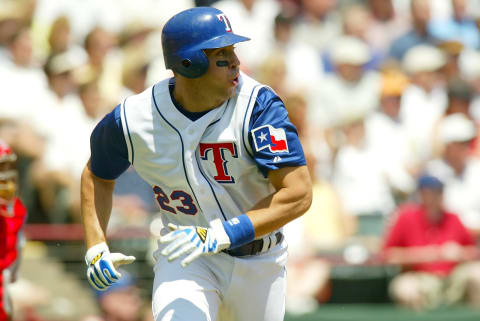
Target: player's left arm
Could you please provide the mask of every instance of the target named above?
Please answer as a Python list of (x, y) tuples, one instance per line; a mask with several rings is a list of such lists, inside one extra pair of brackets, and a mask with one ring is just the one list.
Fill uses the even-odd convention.
[(306, 166), (300, 166), (296, 167), (285, 167), (275, 170), (269, 172), (268, 178), (277, 191), (258, 202), (251, 210), (245, 213), (251, 221), (254, 229), (256, 238), (266, 235), (280, 228), (289, 222), (302, 215), (309, 209), (312, 201), (312, 184), (309, 172)]
[(249, 130), (249, 140), (253, 156), (261, 173), (268, 179), (275, 189), (274, 193), (261, 200), (250, 210), (245, 213), (251, 221), (255, 234), (256, 239), (272, 232), (305, 213), (310, 206), (312, 197), (312, 185), (303, 150), (295, 127), (291, 122), (283, 102), (270, 88), (262, 88), (259, 92), (251, 115)]
[(174, 260), (185, 254), (189, 254), (180, 263), (185, 267), (201, 255), (211, 255), (228, 248), (236, 248), (266, 234), (272, 232), (305, 213), (311, 205), (312, 195), (312, 186), (308, 169), (304, 166), (286, 167), (272, 171), (268, 174), (268, 178), (277, 191), (260, 201), (249, 211), (228, 221), (222, 222), (218, 219), (211, 222), (209, 228), (194, 226), (180, 226), (169, 224), (171, 232), (160, 238), (160, 243), (170, 243), (161, 251), (162, 255), (168, 256), (169, 261)]

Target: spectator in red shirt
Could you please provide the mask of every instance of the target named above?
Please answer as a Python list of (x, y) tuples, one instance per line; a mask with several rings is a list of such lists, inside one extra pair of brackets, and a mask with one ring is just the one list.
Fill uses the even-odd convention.
[(384, 246), (385, 259), (389, 263), (402, 265), (404, 271), (394, 278), (390, 286), (390, 292), (394, 300), (401, 304), (414, 309), (434, 308), (441, 304), (450, 304), (457, 303), (463, 300), (474, 305), (480, 305), (480, 263), (472, 263), (477, 251), (473, 237), (463, 225), (457, 215), (444, 210), (443, 205), (443, 183), (437, 178), (433, 176), (422, 176), (418, 182), (418, 202), (401, 206), (397, 211), (394, 222), (387, 234)]

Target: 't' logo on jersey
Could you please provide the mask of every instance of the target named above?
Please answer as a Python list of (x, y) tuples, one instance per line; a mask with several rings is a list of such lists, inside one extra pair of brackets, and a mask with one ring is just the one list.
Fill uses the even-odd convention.
[(229, 176), (227, 165), (227, 161), (225, 157), (225, 151), (230, 152), (231, 156), (238, 159), (237, 148), (234, 142), (225, 142), (223, 143), (200, 143), (199, 148), (200, 153), (200, 157), (204, 160), (209, 160), (209, 151), (212, 151), (211, 155), (212, 155), (215, 166), (217, 173), (214, 178), (217, 182), (224, 183), (235, 183), (234, 177)]
[(270, 125), (265, 125), (260, 127), (259, 127), (252, 130), (252, 133), (256, 151), (260, 151), (267, 148), (273, 153), (288, 152), (288, 147), (285, 130), (281, 128), (277, 129)]

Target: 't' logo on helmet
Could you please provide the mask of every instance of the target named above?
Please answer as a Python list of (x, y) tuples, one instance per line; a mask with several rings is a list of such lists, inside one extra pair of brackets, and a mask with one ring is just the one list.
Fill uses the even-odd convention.
[(225, 30), (228, 32), (232, 32), (231, 24), (230, 23), (228, 19), (224, 13), (221, 13), (216, 15), (219, 20), (224, 22), (225, 26)]

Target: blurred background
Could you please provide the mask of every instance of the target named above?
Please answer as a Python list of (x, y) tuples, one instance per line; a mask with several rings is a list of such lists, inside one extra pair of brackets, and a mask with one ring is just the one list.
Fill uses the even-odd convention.
[(8, 143), (17, 155), (19, 195), (28, 209), (22, 257), (16, 282), (9, 286), (16, 321), (49, 321), (152, 320), (150, 302), (154, 263), (152, 256), (159, 230), (158, 209), (149, 186), (131, 168), (117, 180), (109, 230), (110, 248), (138, 258), (135, 264), (125, 267), (123, 282), (105, 293), (95, 293), (86, 282), (82, 228), (79, 224), (79, 177), (89, 157), (89, 136), (97, 122), (127, 96), (138, 93), (172, 74), (164, 67), (160, 37), (162, 26), (173, 14), (190, 7), (204, 5), (217, 7), (227, 14), (235, 32), (253, 39), (236, 47), (243, 72), (272, 87), (283, 100), (298, 131), (314, 183), (314, 201), (308, 213), (287, 225), (285, 231), (289, 244), (287, 320), (480, 320), (480, 271), (478, 249), (480, 234), (480, 0), (135, 0), (0, 0), (0, 139)]

